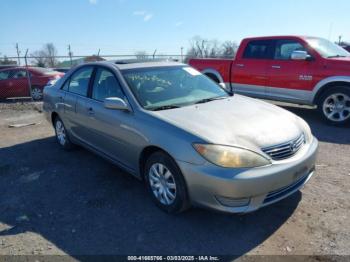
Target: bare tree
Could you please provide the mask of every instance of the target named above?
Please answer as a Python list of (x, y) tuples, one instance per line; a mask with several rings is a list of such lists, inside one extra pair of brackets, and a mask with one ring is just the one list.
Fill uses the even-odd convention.
[(57, 50), (53, 43), (46, 43), (41, 50), (36, 51), (31, 54), (34, 58), (34, 64), (41, 67), (56, 67), (58, 64), (59, 63), (56, 57), (57, 55)]
[(144, 60), (148, 58), (148, 55), (146, 51), (139, 51), (135, 52), (136, 59), (140, 60)]
[(238, 47), (236, 43), (232, 41), (226, 41), (221, 44), (220, 42), (214, 39), (211, 40), (205, 39), (199, 36), (196, 36), (190, 40), (190, 47), (187, 52), (185, 61), (189, 61), (187, 60), (192, 57), (203, 58), (232, 57), (234, 57)]
[(56, 58), (57, 54), (57, 50), (53, 43), (48, 43), (44, 45), (44, 49), (43, 49), (47, 56), (47, 65), (50, 67), (55, 67), (58, 63), (58, 62)]
[(221, 56), (227, 58), (233, 58), (237, 52), (238, 46), (235, 41), (225, 41), (221, 46)]
[(2, 60), (0, 57), (0, 65), (17, 65), (17, 62), (13, 60), (11, 60), (6, 56), (4, 56)]
[(202, 38), (199, 36), (194, 36), (190, 41), (190, 47), (188, 50), (186, 55), (187, 59), (191, 57), (199, 57), (201, 58), (216, 57), (220, 56), (220, 49), (219, 42), (216, 40), (210, 40)]
[(34, 52), (33, 52), (30, 56), (34, 57), (32, 63), (36, 66), (41, 67), (45, 67), (46, 65), (46, 56), (45, 58), (46, 54), (42, 51), (36, 51)]

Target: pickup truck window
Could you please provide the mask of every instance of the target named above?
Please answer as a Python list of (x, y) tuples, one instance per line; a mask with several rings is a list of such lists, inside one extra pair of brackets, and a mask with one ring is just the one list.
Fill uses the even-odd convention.
[(243, 58), (248, 59), (272, 59), (272, 54), (273, 42), (275, 41), (269, 40), (255, 40), (248, 43), (244, 51)]
[(293, 40), (278, 40), (276, 43), (274, 58), (274, 59), (279, 60), (290, 60), (291, 58), (292, 53), (295, 51), (307, 51), (302, 44), (297, 41)]

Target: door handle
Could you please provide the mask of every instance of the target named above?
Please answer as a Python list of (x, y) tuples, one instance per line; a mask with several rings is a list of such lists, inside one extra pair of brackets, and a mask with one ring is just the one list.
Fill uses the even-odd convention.
[(95, 114), (94, 113), (94, 111), (92, 107), (90, 107), (86, 110), (88, 110), (88, 114), (91, 115)]
[(236, 64), (237, 67), (244, 67), (244, 64)]
[(273, 65), (272, 68), (276, 69), (280, 69), (282, 67), (278, 65)]

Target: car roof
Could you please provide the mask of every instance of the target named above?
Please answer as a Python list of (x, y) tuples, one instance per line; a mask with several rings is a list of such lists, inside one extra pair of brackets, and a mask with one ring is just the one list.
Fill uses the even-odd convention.
[(267, 36), (249, 37), (245, 38), (244, 40), (277, 40), (282, 38), (293, 39), (298, 39), (315, 38), (319, 38), (317, 37), (310, 36), (296, 35), (277, 35), (273, 36)]
[(117, 61), (103, 61), (87, 63), (83, 64), (85, 65), (106, 65), (108, 66), (112, 65), (118, 69), (120, 70), (135, 69), (145, 68), (160, 67), (182, 66), (186, 66), (187, 65), (182, 63), (171, 61), (165, 61), (143, 60), (119, 60)]

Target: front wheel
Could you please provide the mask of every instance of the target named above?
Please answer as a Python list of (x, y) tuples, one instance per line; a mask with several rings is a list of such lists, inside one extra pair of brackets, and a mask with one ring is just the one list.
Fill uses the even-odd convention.
[(156, 205), (168, 213), (179, 213), (189, 208), (189, 202), (186, 185), (182, 174), (175, 161), (168, 155), (160, 151), (151, 155), (146, 162), (144, 178), (148, 191)]
[(67, 131), (61, 119), (57, 116), (54, 120), (54, 127), (55, 129), (56, 139), (59, 144), (63, 149), (68, 150), (72, 149), (74, 146), (70, 140), (68, 136)]
[(350, 87), (335, 87), (327, 91), (319, 98), (318, 108), (324, 119), (327, 123), (334, 125), (342, 126), (350, 122)]

